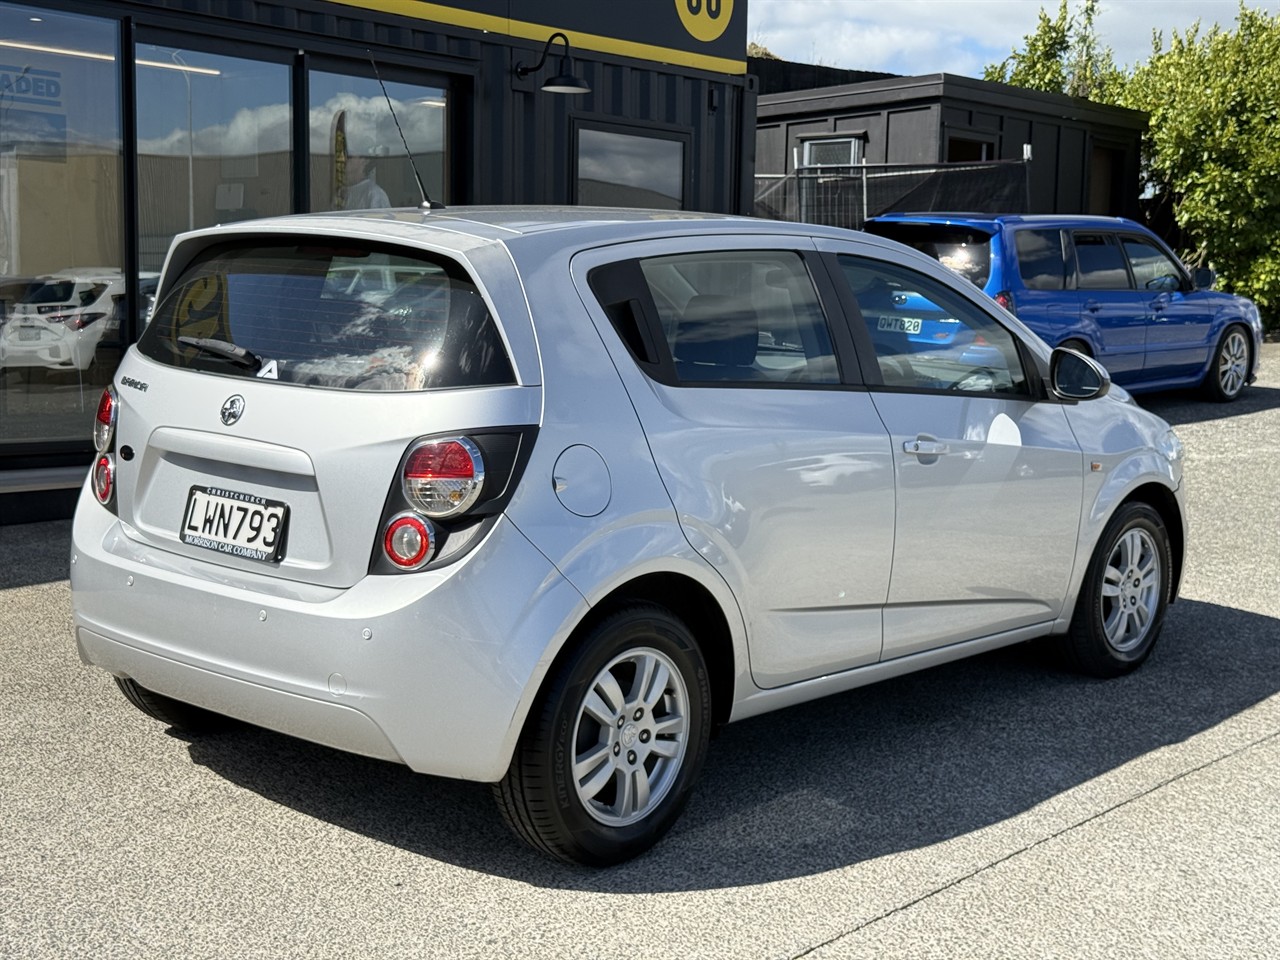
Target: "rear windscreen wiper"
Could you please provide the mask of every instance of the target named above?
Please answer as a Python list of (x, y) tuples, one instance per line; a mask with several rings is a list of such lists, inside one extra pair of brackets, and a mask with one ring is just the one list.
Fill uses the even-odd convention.
[(185, 336), (178, 336), (178, 342), (195, 348), (201, 351), (211, 353), (254, 371), (260, 369), (263, 363), (262, 359), (250, 351), (227, 341), (216, 339)]

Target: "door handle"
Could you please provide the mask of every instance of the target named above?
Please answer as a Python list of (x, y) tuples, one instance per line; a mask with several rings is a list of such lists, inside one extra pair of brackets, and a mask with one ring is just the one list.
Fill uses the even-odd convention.
[(903, 449), (905, 453), (926, 457), (934, 457), (946, 454), (950, 451), (948, 445), (939, 441), (923, 439), (903, 441)]

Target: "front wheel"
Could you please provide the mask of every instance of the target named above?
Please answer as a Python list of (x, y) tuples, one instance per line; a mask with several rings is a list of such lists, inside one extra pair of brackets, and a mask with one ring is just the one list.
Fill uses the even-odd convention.
[(1137, 668), (1149, 655), (1157, 639), (1170, 598), (1172, 558), (1167, 531), (1160, 515), (1147, 504), (1131, 503), (1121, 507), (1106, 526), (1089, 564), (1068, 634), (1062, 638), (1064, 651), (1076, 667), (1096, 677), (1115, 677)]
[(1251, 350), (1248, 336), (1241, 326), (1232, 326), (1225, 331), (1214, 353), (1214, 358), (1203, 383), (1205, 391), (1210, 399), (1219, 402), (1230, 402), (1239, 396), (1246, 384), (1249, 372)]
[(505, 779), (494, 785), (494, 797), (509, 827), (530, 846), (563, 860), (594, 866), (608, 866), (632, 858), (652, 846), (670, 829), (685, 805), (708, 748), (711, 723), (711, 700), (707, 672), (701, 653), (688, 628), (662, 606), (637, 603), (613, 613), (591, 630), (549, 683), (530, 716)]

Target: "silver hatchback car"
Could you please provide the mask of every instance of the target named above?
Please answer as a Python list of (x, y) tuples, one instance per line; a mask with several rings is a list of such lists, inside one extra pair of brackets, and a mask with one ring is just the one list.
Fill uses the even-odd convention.
[[(1071, 662), (1095, 676), (1121, 675), (1148, 657), (1178, 586), (1185, 544), (1181, 444), (1165, 422), (1137, 407), (1091, 359), (1046, 345), (982, 294), (930, 258), (887, 240), (816, 226), (632, 210), (474, 208), (289, 217), (183, 234), (170, 249), (151, 322), (100, 399), (94, 431), (98, 454), (76, 511), (71, 572), (76, 636), (83, 660), (109, 671), (132, 703), (159, 721), (196, 732), (229, 717), (432, 774), (489, 782), (507, 824), (533, 847), (566, 860), (606, 866), (645, 851), (671, 827), (687, 800), (717, 725), (1032, 638), (1051, 636)], [(375, 297), (363, 297), (352, 275), (386, 278)]]

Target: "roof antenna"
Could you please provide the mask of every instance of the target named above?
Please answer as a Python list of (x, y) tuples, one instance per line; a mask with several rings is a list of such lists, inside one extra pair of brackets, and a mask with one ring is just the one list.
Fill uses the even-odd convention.
[(366, 49), (370, 62), (383, 94), (401, 140), (407, 157), (409, 161), (422, 199), (419, 209), (425, 212), (435, 209), (445, 209), (445, 204), (430, 199), (416, 165), (416, 161), (411, 152), (388, 93), (377, 66), (370, 50)]

